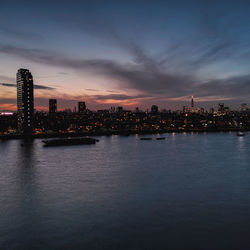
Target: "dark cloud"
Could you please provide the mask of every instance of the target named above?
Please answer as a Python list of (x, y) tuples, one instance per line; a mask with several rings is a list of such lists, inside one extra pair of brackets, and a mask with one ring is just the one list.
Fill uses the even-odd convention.
[[(167, 44), (165, 51), (160, 51), (156, 57), (149, 56), (143, 48), (143, 41), (140, 41), (140, 37), (136, 37), (136, 41), (123, 34), (115, 27), (116, 23), (112, 23), (106, 20), (92, 19), (90, 20), (83, 17), (73, 18), (67, 19), (67, 25), (71, 24), (73, 28), (78, 28), (80, 32), (96, 37), (103, 43), (104, 41), (108, 45), (113, 47), (115, 46), (127, 52), (131, 55), (134, 62), (143, 66), (144, 66), (145, 70), (155, 71), (159, 71), (161, 66), (173, 67), (178, 68), (183, 70), (187, 68), (195, 73), (197, 69), (219, 61), (227, 60), (230, 58), (238, 57), (240, 50), (248, 47), (250, 44), (250, 40), (244, 42), (237, 40), (235, 30), (232, 31), (232, 27), (237, 28), (236, 20), (229, 17), (228, 12), (223, 8), (218, 8), (218, 5), (216, 1), (210, 1), (207, 3), (197, 4), (200, 15), (196, 15), (196, 23), (192, 24), (197, 28), (195, 35), (191, 35), (181, 40), (171, 40), (171, 37), (163, 36)], [(245, 28), (250, 24), (250, 19), (245, 19), (241, 22)], [(242, 16), (237, 16), (237, 20), (242, 19)], [(162, 33), (168, 33), (168, 29)]]
[(106, 92), (113, 93), (118, 93), (118, 91), (110, 90), (106, 90)]
[(27, 31), (22, 30), (22, 31), (14, 29), (12, 29), (9, 27), (0, 26), (0, 35), (3, 34), (1, 35), (12, 37), (16, 39), (29, 40), (41, 40), (43, 37), (39, 34), (33, 32)]
[(132, 60), (137, 64), (144, 67), (145, 70), (156, 71), (158, 70), (158, 64), (154, 58), (148, 56), (145, 52), (144, 49), (135, 42), (118, 32), (116, 28), (109, 22), (102, 20), (102, 22), (85, 20), (83, 19), (71, 19), (72, 24), (80, 30), (80, 32), (89, 34), (96, 37), (102, 41), (106, 42), (107, 45), (111, 46), (115, 46), (127, 52), (132, 56)]
[[(55, 88), (47, 86), (41, 85), (34, 85), (34, 89), (47, 90), (54, 90)], [(16, 89), (17, 85), (16, 84), (8, 83), (0, 83), (1, 86), (10, 87), (15, 87)]]
[(47, 90), (53, 90), (56, 88), (47, 86), (41, 85), (39, 85), (35, 84), (34, 87), (34, 89)]
[(248, 99), (250, 96), (250, 75), (245, 75), (241, 76), (233, 77), (229, 78), (220, 80), (211, 80), (203, 84), (194, 87), (193, 89), (193, 93), (197, 96), (202, 97), (218, 95), (222, 97), (227, 97), (233, 99)]
[[(81, 72), (85, 70), (86, 71), (92, 70), (96, 73), (102, 74), (111, 78), (118, 80), (123, 87), (140, 90), (145, 92), (160, 93), (164, 92), (168, 96), (176, 96), (178, 91), (178, 95), (182, 95), (186, 92), (185, 90), (191, 86), (192, 79), (188, 76), (177, 75), (173, 75), (158, 71), (156, 69), (158, 65), (151, 60), (152, 68), (147, 64), (149, 60), (142, 56), (139, 60), (143, 63), (139, 64), (130, 63), (123, 65), (111, 60), (96, 59), (90, 60), (85, 60), (69, 59), (58, 54), (43, 50), (37, 49), (29, 49), (10, 46), (0, 46), (0, 52), (21, 57), (31, 61), (49, 65), (72, 68)], [(140, 54), (141, 50), (136, 52)]]
[[(245, 98), (249, 95), (250, 85), (250, 79), (249, 75), (242, 76), (224, 79), (225, 80), (212, 79), (204, 83), (198, 79), (193, 75), (184, 75), (180, 73), (169, 73), (155, 61), (146, 56), (144, 57), (140, 49), (135, 53), (141, 63), (134, 63), (120, 64), (111, 60), (96, 59), (90, 60), (80, 60), (67, 58), (58, 54), (43, 50), (37, 49), (29, 49), (6, 46), (0, 46), (0, 52), (21, 57), (22, 58), (26, 58), (32, 61), (48, 65), (70, 68), (77, 70), (81, 73), (85, 71), (92, 71), (97, 74), (101, 74), (116, 80), (120, 87), (125, 89), (136, 90), (142, 92), (144, 96), (136, 98), (144, 98), (150, 95), (161, 98), (178, 98), (193, 95), (201, 97), (217, 96), (223, 98)], [(114, 99), (118, 100), (131, 99), (136, 97), (131, 97), (119, 95), (108, 95), (106, 96), (95, 96), (100, 99)], [(141, 53), (141, 57), (137, 56)]]
[(96, 92), (100, 90), (96, 89), (88, 89), (90, 88), (84, 90)]
[(205, 65), (207, 65), (216, 61), (224, 60), (226, 57), (231, 56), (232, 56), (232, 51), (234, 47), (234, 45), (232, 42), (226, 41), (215, 41), (217, 42), (213, 42), (213, 44), (209, 44), (206, 46), (200, 49), (200, 54), (199, 52), (197, 58), (192, 61), (194, 62), (191, 62), (192, 65), (196, 67), (202, 67)]
[[(250, 97), (249, 81), (250, 77), (245, 69), (249, 62), (249, 37), (248, 33), (250, 21), (248, 1), (190, 1), (155, 1), (110, 1), (103, 3), (95, 0), (89, 1), (78, 1), (74, 5), (64, 0), (62, 5), (51, 3), (49, 12), (44, 2), (38, 3), (28, 0), (29, 6), (18, 1), (11, 1), (12, 3), (16, 2), (25, 13), (34, 13), (37, 17), (37, 23), (21, 30), (12, 29), (10, 21), (8, 28), (0, 25), (0, 35), (14, 38), (18, 41), (40, 39), (39, 35), (32, 32), (38, 30), (51, 35), (51, 28), (59, 27), (55, 41), (56, 43), (61, 33), (63, 39), (65, 34), (72, 37), (72, 41), (81, 38), (87, 38), (83, 46), (72, 48), (73, 44), (66, 39), (69, 52), (79, 49), (79, 58), (72, 58), (49, 50), (18, 46), (0, 45), (0, 52), (10, 56), (18, 57), (32, 63), (36, 63), (56, 67), (56, 76), (68, 74), (67, 69), (73, 70), (80, 74), (84, 75), (85, 72), (107, 78), (114, 83), (128, 95), (121, 94), (107, 90), (111, 95), (93, 95), (91, 102), (95, 98), (99, 100), (125, 100), (155, 98), (155, 101), (172, 100), (193, 95), (205, 99), (210, 97), (236, 99), (246, 99)], [(107, 55), (103, 51), (97, 59), (80, 58), (80, 49), (86, 50), (85, 45), (90, 44), (88, 49), (98, 47), (98, 42), (102, 46), (109, 46), (113, 52)], [(245, 75), (231, 77), (221, 80), (214, 72), (220, 72), (220, 77), (224, 75), (220, 70), (225, 69), (228, 64), (227, 74), (231, 70), (230, 75), (246, 72)], [(119, 63), (119, 51), (116, 55), (117, 50), (126, 54), (127, 62), (125, 62), (123, 57)], [(0, 75), (0, 82), (14, 82), (14, 80)], [(54, 37), (48, 36), (49, 40), (41, 46), (48, 47), (53, 41)], [(52, 24), (46, 31), (42, 29), (48, 21)], [(37, 89), (54, 89), (50, 87), (37, 85)], [(14, 18), (16, 24), (21, 10)], [(9, 6), (6, 0), (0, 7)], [(116, 60), (105, 60), (111, 57), (115, 55)], [(65, 100), (75, 102), (69, 97), (65, 96)], [(8, 87), (15, 87), (15, 85), (8, 84), (2, 85)], [(5, 44), (11, 44), (13, 38)], [(85, 89), (89, 91), (99, 91), (92, 89)], [(239, 2), (244, 2), (239, 8)], [(212, 77), (205, 81), (205, 77)], [(93, 45), (88, 43), (93, 40)], [(50, 78), (55, 76), (44, 76)], [(33, 42), (34, 46), (38, 44)]]
[(125, 100), (138, 99), (151, 97), (152, 96), (145, 95), (141, 95), (131, 96), (123, 94), (111, 94), (107, 95), (96, 95), (92, 97), (99, 100)]
[(0, 83), (1, 86), (10, 87), (15, 87), (16, 89), (17, 85), (16, 84), (6, 83)]

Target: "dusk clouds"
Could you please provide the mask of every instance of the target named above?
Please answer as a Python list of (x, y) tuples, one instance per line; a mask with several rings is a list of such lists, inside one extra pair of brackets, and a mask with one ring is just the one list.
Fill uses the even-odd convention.
[[(37, 90), (49, 90), (54, 91), (54, 85), (59, 85), (61, 99), (63, 92), (67, 93), (68, 100), (75, 100), (76, 93), (68, 90), (70, 85), (74, 89), (87, 89), (86, 94), (82, 90), (81, 99), (86, 98), (94, 108), (102, 103), (106, 105), (112, 104), (137, 105), (145, 107), (154, 103), (159, 104), (163, 107), (177, 107), (188, 101), (193, 94), (200, 101), (200, 106), (223, 101), (233, 105), (238, 102), (246, 102), (250, 97), (250, 74), (249, 69), (250, 59), (250, 37), (246, 31), (250, 24), (250, 19), (247, 13), (250, 9), (250, 5), (242, 1), (238, 2), (234, 1), (221, 2), (217, 4), (213, 1), (206, 3), (202, 1), (180, 1), (179, 5), (169, 1), (150, 1), (144, 5), (139, 1), (120, 4), (109, 1), (105, 4), (90, 3), (86, 0), (86, 6), (77, 1), (78, 8), (71, 7), (70, 12), (60, 6), (54, 16), (50, 12), (46, 14), (43, 8), (38, 10), (38, 20), (33, 24), (28, 25), (29, 29), (21, 30), (15, 24), (17, 20), (7, 20), (4, 26), (0, 26), (0, 36), (5, 36), (0, 41), (0, 65), (2, 69), (0, 73), (1, 91), (10, 87), (15, 87), (12, 80), (16, 71), (16, 60), (21, 63), (20, 67), (25, 66), (35, 70), (39, 78), (39, 66), (41, 73), (51, 75), (52, 71), (59, 72), (57, 78), (46, 79), (51, 85), (39, 81), (36, 85)], [(4, 17), (11, 4), (5, 4), (5, 12), (0, 19)], [(8, 63), (8, 71), (4, 63), (5, 59)], [(113, 87), (114, 93), (108, 93)], [(51, 10), (56, 9), (52, 3)], [(36, 9), (34, 4), (29, 8)], [(142, 7), (139, 12), (138, 6)], [(45, 21), (43, 14), (47, 17)]]

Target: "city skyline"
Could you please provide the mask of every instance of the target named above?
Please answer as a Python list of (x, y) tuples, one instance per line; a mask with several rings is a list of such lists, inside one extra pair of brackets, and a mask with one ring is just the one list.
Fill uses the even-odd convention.
[[(50, 87), (42, 85), (37, 85), (33, 84), (33, 77), (28, 69), (19, 68), (17, 75), (17, 84), (5, 83), (1, 83), (0, 85), (7, 87), (13, 87), (17, 88), (17, 100), (16, 98), (17, 106), (11, 111), (17, 111), (21, 121), (22, 114), (20, 112), (23, 108), (23, 99), (32, 98), (32, 113), (35, 111), (34, 106), (34, 100), (35, 102), (34, 93), (34, 89), (50, 89)], [(46, 99), (47, 105), (42, 108), (36, 111), (46, 111), (50, 113), (55, 113), (58, 111), (71, 111), (80, 113), (84, 113), (87, 109), (85, 101), (74, 100), (76, 102), (73, 107), (58, 108), (57, 101), (59, 100), (56, 98), (52, 98)], [(182, 105), (182, 110), (185, 114), (185, 112), (195, 111), (200, 112), (201, 108), (204, 111), (208, 111), (212, 109), (214, 110), (214, 105), (206, 109), (198, 104), (194, 101), (195, 97), (191, 95), (190, 103), (186, 102), (186, 105)], [(27, 95), (27, 91), (23, 89), (23, 82), (19, 80), (26, 78), (26, 73), (28, 73), (27, 80), (32, 80), (32, 96)], [(168, 110), (165, 108), (160, 108), (155, 104), (151, 104), (151, 110), (156, 108), (157, 112), (161, 110)], [(248, 109), (247, 103), (241, 103), (238, 110), (242, 110), (244, 105), (244, 109)], [(144, 111), (148, 111), (149, 107), (143, 110), (137, 106), (133, 108), (136, 111), (140, 110)], [(113, 106), (107, 108), (112, 111), (114, 108), (118, 109), (123, 107), (119, 106)], [(224, 108), (224, 103), (217, 103), (219, 109), (222, 104)], [(4, 114), (9, 112), (4, 110), (0, 110)], [(177, 111), (181, 111), (181, 108), (176, 110)], [(24, 73), (24, 76), (20, 76)], [(73, 105), (73, 99), (71, 104)], [(26, 103), (28, 104), (26, 106), (30, 104)], [(18, 122), (21, 123), (23, 122)]]
[[(114, 106), (109, 109), (102, 109), (95, 111), (88, 109), (84, 101), (78, 101), (73, 110), (65, 109), (62, 113), (57, 108), (57, 99), (48, 99), (49, 112), (34, 112), (34, 88), (42, 89), (42, 85), (34, 85), (33, 80), (33, 75), (29, 69), (20, 68), (17, 72), (16, 77), (17, 84), (11, 84), (17, 88), (17, 113), (4, 112), (0, 112), (0, 137), (9, 139), (24, 138), (34, 138), (62, 136), (99, 135), (110, 135), (117, 134), (127, 136), (131, 134), (182, 132), (201, 132), (238, 131), (241, 137), (245, 134), (240, 130), (250, 130), (250, 125), (249, 120), (250, 110), (245, 102), (240, 105), (240, 111), (232, 110), (223, 103), (218, 103), (218, 109), (210, 108), (209, 111), (195, 104), (194, 96), (192, 95), (189, 106), (183, 106), (182, 110), (173, 111), (164, 109), (160, 110), (157, 104), (152, 105), (150, 110), (143, 111), (137, 107), (134, 111), (125, 109), (121, 106), (115, 107)], [(95, 139), (86, 143), (96, 143)], [(74, 141), (78, 146), (79, 140)]]
[[(112, 1), (101, 3), (97, 1), (77, 1), (73, 4), (66, 1), (54, 1), (49, 5), (48, 0), (42, 3), (10, 1), (2, 4), (0, 12), (0, 34), (1, 38), (0, 47), (0, 111), (16, 111), (16, 104), (15, 73), (18, 68), (27, 68), (33, 73), (35, 88), (34, 94), (35, 100), (35, 109), (40, 110), (48, 110), (48, 99), (58, 99), (58, 109), (74, 108), (80, 100), (86, 102), (89, 108), (94, 110), (116, 106), (123, 106), (129, 109), (133, 109), (137, 106), (144, 110), (155, 104), (160, 108), (173, 109), (180, 109), (190, 103), (191, 96), (195, 95), (195, 101), (205, 108), (216, 107), (219, 102), (223, 102), (227, 105), (235, 109), (242, 103), (248, 103), (250, 83), (249, 68), (249, 60), (250, 38), (247, 31), (250, 21), (248, 14), (250, 5), (244, 1), (210, 1), (206, 3), (199, 1), (158, 1), (154, 2), (130, 1), (123, 3)], [(35, 21), (30, 23), (30, 17)]]

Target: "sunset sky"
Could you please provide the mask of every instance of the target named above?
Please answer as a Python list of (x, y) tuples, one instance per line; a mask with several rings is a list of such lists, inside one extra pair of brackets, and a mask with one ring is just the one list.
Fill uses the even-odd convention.
[(196, 97), (197, 105), (207, 108), (217, 106), (218, 101), (236, 109), (243, 102), (249, 103), (250, 89), (250, 1), (193, 1), (185, 0), (123, 1), (95, 0), (87, 1), (67, 0), (53, 1), (31, 1), (1, 0), (0, 13), (0, 110), (16, 110), (16, 73), (19, 68), (27, 68), (33, 73), (35, 86), (35, 109), (48, 109), (48, 98), (57, 98), (59, 109), (73, 108), (78, 101), (86, 101), (87, 107), (94, 110), (119, 105), (132, 109), (138, 106), (142, 109), (149, 108), (153, 104), (157, 104), (160, 108), (177, 109), (189, 104), (192, 94)]

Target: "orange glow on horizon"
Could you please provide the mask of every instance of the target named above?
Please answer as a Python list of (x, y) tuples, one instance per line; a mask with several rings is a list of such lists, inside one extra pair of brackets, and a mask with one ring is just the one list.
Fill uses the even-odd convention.
[(114, 105), (114, 104), (118, 105), (131, 106), (135, 106), (139, 104), (139, 102), (128, 100), (120, 100), (109, 99), (105, 100), (97, 100), (95, 101), (99, 104), (107, 104)]
[(15, 104), (0, 104), (0, 110), (1, 110), (16, 111), (17, 109), (17, 105)]

